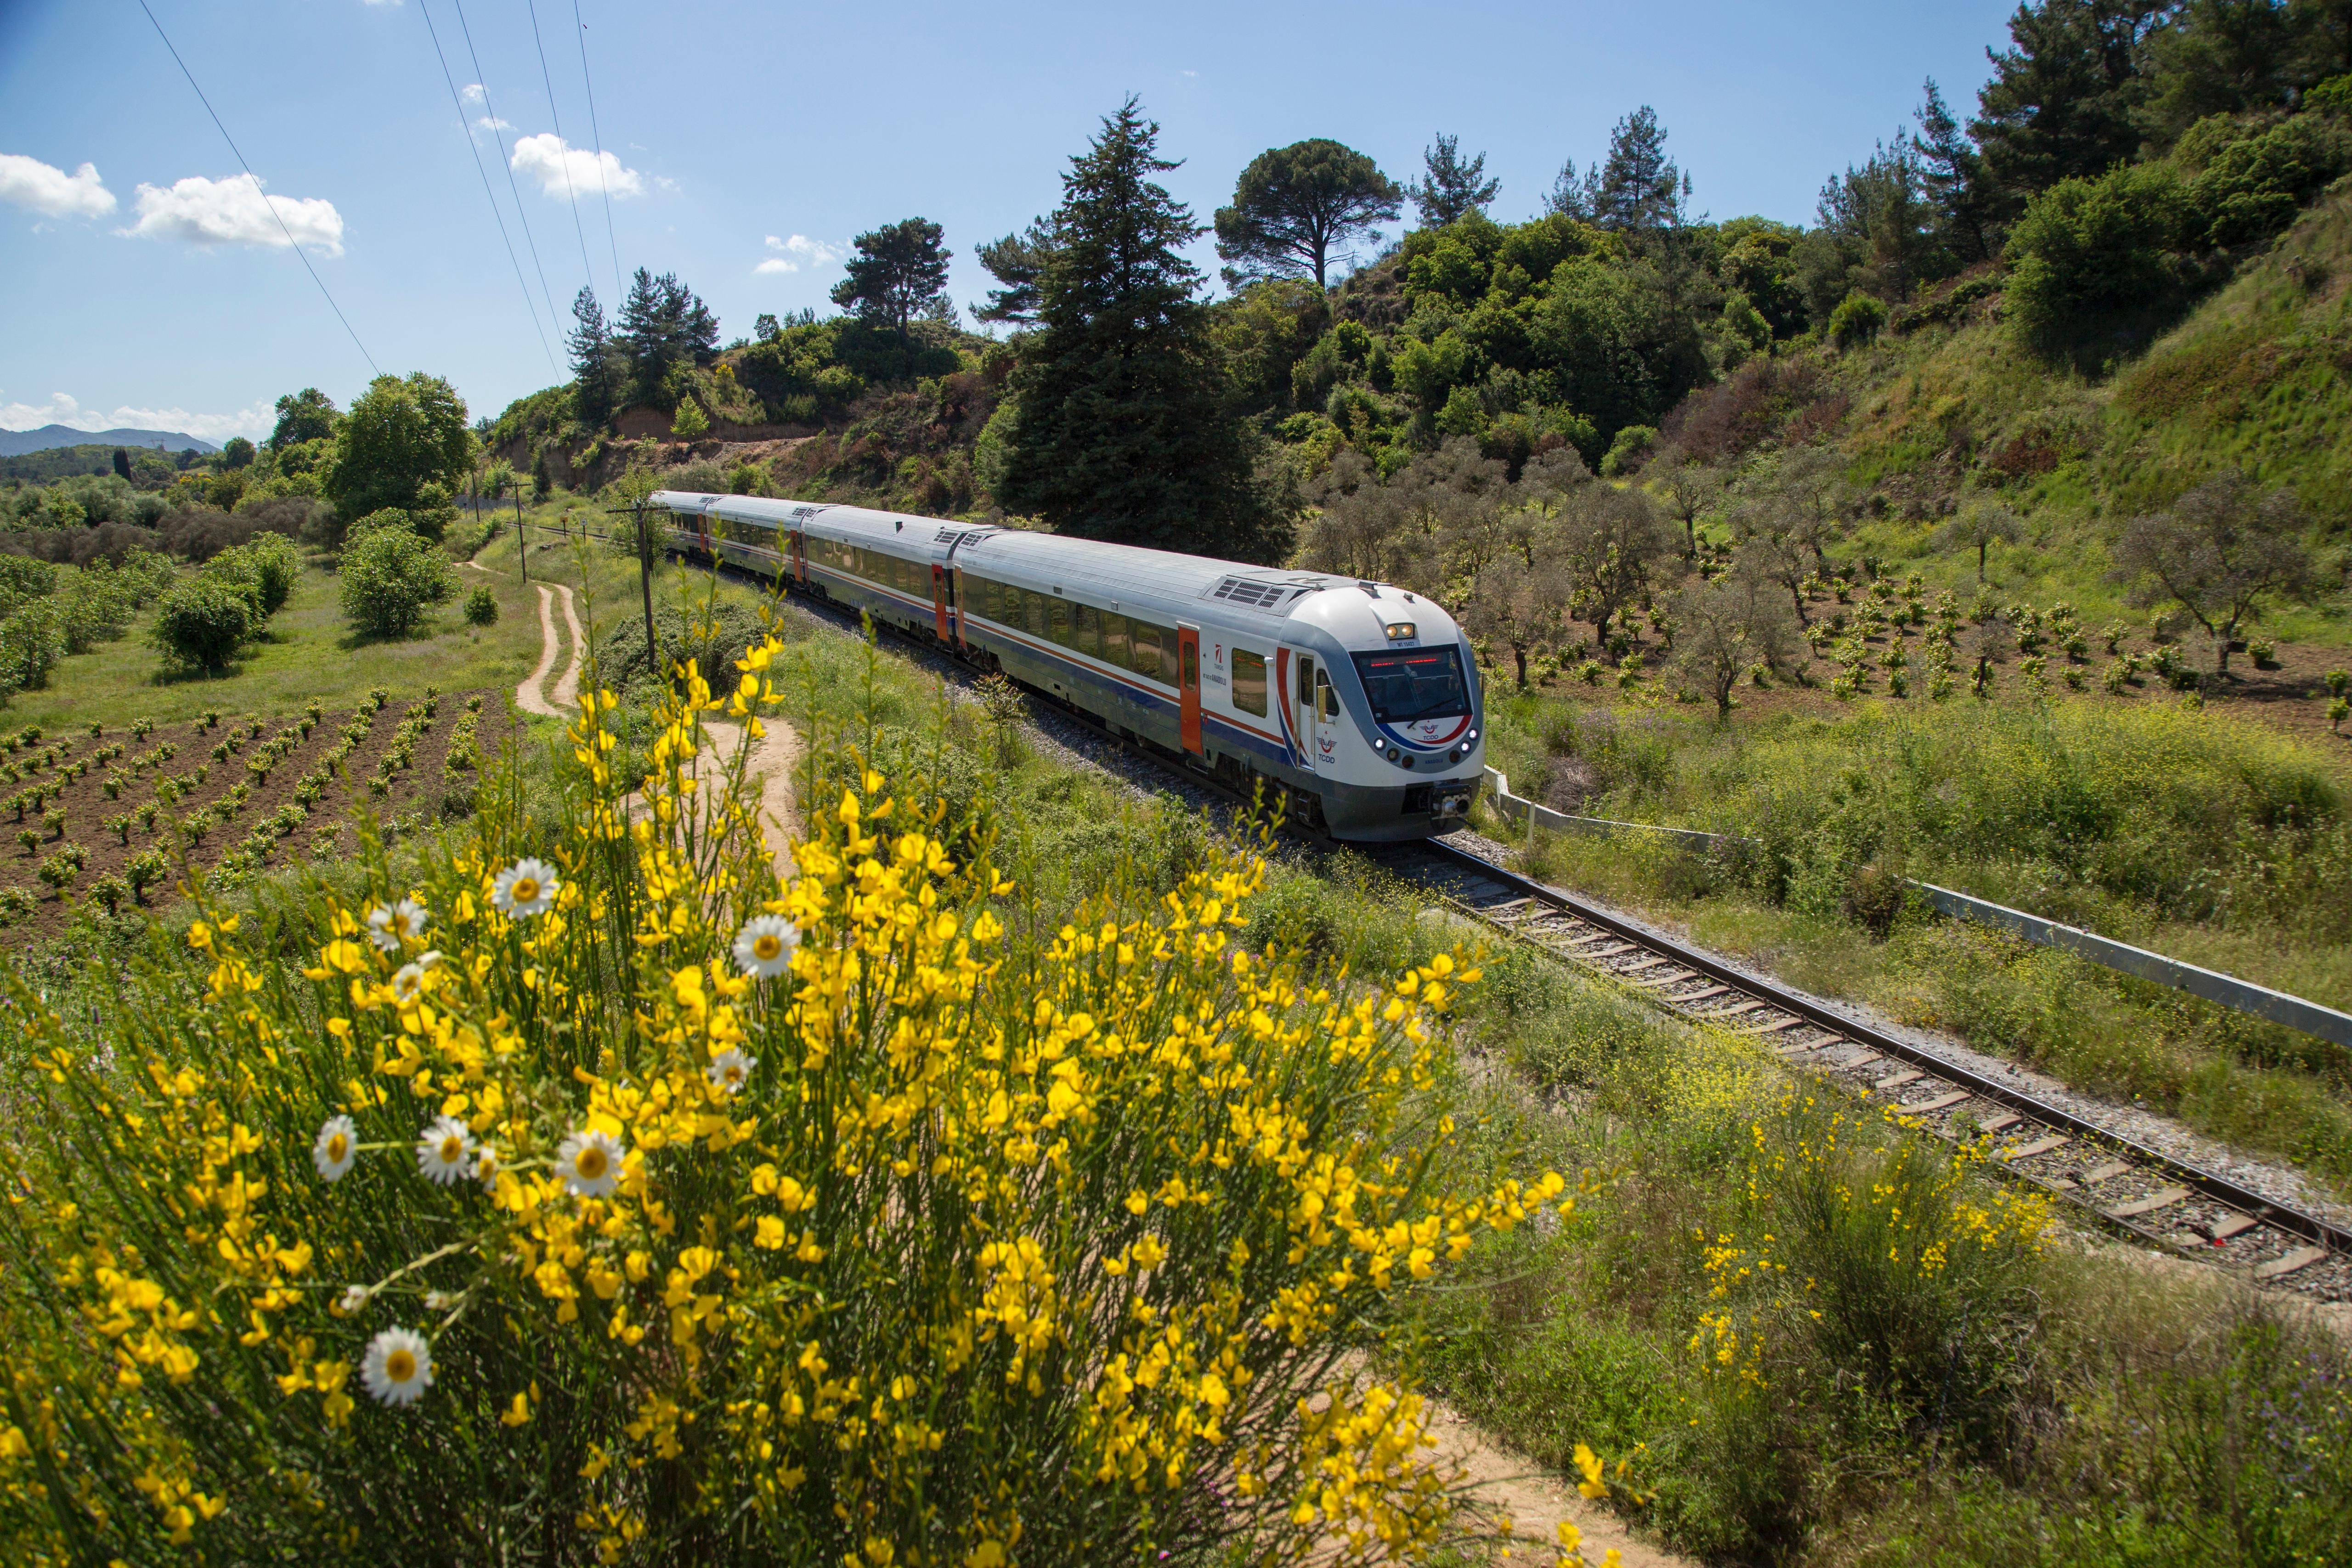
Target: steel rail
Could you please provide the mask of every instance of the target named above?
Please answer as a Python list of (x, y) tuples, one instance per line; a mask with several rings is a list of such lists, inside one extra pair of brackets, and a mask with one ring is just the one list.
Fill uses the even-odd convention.
[[(2064, 1110), (2042, 1098), (1884, 1031), (1721, 961), (1694, 947), (1650, 931), (1563, 891), (1545, 884), (1434, 838), (1409, 847), (1412, 852), (1428, 854), (1608, 932), (1845, 1040), (1926, 1071), (1979, 1098), (2074, 1136), (2102, 1144), (2273, 1228), (2335, 1250), (2352, 1250), (2352, 1229), (2265, 1197), (2220, 1174), (2167, 1154)], [(2104, 1218), (2113, 1218), (2095, 1204), (2074, 1199)]]

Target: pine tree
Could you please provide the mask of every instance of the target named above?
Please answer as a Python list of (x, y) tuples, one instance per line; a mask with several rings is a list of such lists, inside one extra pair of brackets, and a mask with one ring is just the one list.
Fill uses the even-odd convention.
[(1604, 227), (1635, 233), (1678, 227), (1684, 223), (1684, 200), (1688, 183), (1664, 151), (1666, 134), (1651, 106), (1644, 105), (1621, 120), (1612, 132), (1610, 147), (1604, 165), (1587, 177), (1584, 195), (1596, 222)]
[(1494, 201), (1499, 187), (1498, 180), (1482, 179), (1486, 154), (1481, 153), (1465, 162), (1459, 157), (1457, 137), (1437, 132), (1433, 145), (1424, 152), (1424, 178), (1407, 188), (1424, 227), (1442, 228), (1473, 211), (1481, 211)]
[(876, 324), (894, 328), (903, 345), (908, 337), (908, 322), (943, 299), (950, 254), (943, 244), (943, 226), (917, 216), (856, 236), (853, 242), (856, 254), (847, 262), (845, 277), (830, 291), (833, 302)]
[(620, 312), (619, 329), (614, 337), (627, 365), (632, 400), (639, 403), (663, 402), (666, 382), (672, 368), (684, 363), (708, 364), (717, 356), (719, 323), (704, 303), (670, 273), (655, 277), (644, 267), (637, 268)]
[(1926, 100), (1916, 114), (1921, 133), (1912, 138), (1912, 147), (1920, 162), (1922, 181), (1927, 193), (1941, 214), (1948, 245), (1964, 263), (1971, 264), (1990, 258), (1992, 250), (1989, 207), (1990, 193), (1984, 185), (1982, 160), (1974, 144), (1958, 124), (1942, 98), (1937, 83), (1930, 77), (1925, 83)]
[(593, 287), (584, 285), (573, 300), (574, 328), (567, 339), (571, 365), (575, 376), (575, 404), (579, 419), (592, 429), (601, 429), (612, 415), (614, 392), (614, 342)]
[(1195, 297), (1202, 276), (1181, 252), (1202, 229), (1153, 177), (1179, 166), (1157, 156), (1158, 130), (1130, 97), (1064, 176), (1065, 200), (1051, 222), (1056, 243), (1039, 278), (1039, 323), (1013, 382), (1017, 405), (999, 498), (1010, 509), (1039, 517), (1060, 533), (1207, 555), (1273, 561), (1287, 552), (1290, 525), (1255, 492), (1244, 423), (1228, 409), (1226, 378), (1210, 340), (1206, 309)]
[(2009, 23), (2012, 47), (1998, 55), (1988, 52), (1994, 73), (1979, 92), (1979, 114), (1969, 126), (1990, 182), (2000, 192), (2001, 217), (2011, 215), (2034, 193), (2070, 176), (2093, 177), (2136, 154), (2143, 136), (2133, 115), (2148, 92), (2141, 69), (2148, 37), (2174, 10), (2174, 0), (2042, 0), (2042, 5), (2021, 4)]

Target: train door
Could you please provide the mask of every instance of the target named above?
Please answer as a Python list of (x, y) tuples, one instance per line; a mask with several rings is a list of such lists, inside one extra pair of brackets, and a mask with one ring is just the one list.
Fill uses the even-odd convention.
[(1199, 756), (1204, 752), (1202, 732), (1199, 656), (1198, 651), (1199, 632), (1196, 627), (1180, 624), (1178, 631), (1181, 741), (1186, 750)]
[(789, 535), (791, 570), (794, 580), (803, 588), (807, 587), (808, 580), (805, 552), (804, 534), (796, 528)]
[(1318, 664), (1313, 654), (1295, 652), (1292, 658), (1295, 668), (1294, 703), (1289, 705), (1295, 717), (1299, 768), (1309, 772), (1321, 771), (1323, 753), (1318, 744), (1317, 702)]
[(1339, 707), (1337, 692), (1329, 680), (1328, 670), (1318, 668), (1316, 672), (1312, 704), (1308, 705), (1307, 720), (1308, 743), (1315, 756), (1314, 767), (1318, 772), (1329, 772), (1334, 767), (1339, 737)]
[(930, 569), (936, 633), (942, 643), (951, 641), (949, 591), (947, 569), (943, 565), (933, 564)]

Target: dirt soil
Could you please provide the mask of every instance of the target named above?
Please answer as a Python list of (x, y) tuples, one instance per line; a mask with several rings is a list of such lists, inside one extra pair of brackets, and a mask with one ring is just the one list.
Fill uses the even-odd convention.
[[(103, 875), (121, 875), (132, 857), (157, 847), (174, 862), (173, 871), (146, 892), (145, 903), (167, 902), (179, 875), (174, 823), (209, 808), (216, 819), (201, 841), (185, 847), (190, 863), (210, 868), (284, 806), (300, 808), (294, 791), (359, 713), (329, 710), (262, 780), (246, 766), (272, 737), (299, 725), (300, 715), (262, 718), (260, 734), (241, 740), (225, 761), (210, 756), (233, 729), (249, 730), (249, 722), (225, 716), (210, 727), (198, 721), (160, 726), (142, 740), (129, 731), (48, 736), (0, 756), (0, 800), (60, 777), (79, 762), (89, 765), (47, 806), (66, 812), (61, 834), (43, 828), (40, 809), (0, 811), (0, 887), (22, 887), (38, 900), (34, 911), (0, 932), (0, 945), (22, 946), (62, 932), (90, 885)], [(501, 693), (445, 693), (434, 702), (434, 716), (385, 796), (371, 795), (367, 784), (403, 722), (403, 708), (388, 706), (370, 716), (368, 732), (293, 832), (276, 839), (269, 864), (352, 853), (358, 844), (354, 809), (364, 803), (385, 821), (418, 812), (436, 820), (450, 785), (443, 774), (450, 738), (472, 695), (483, 697), (475, 744), (485, 756), (494, 753), (507, 718)], [(88, 859), (79, 876), (61, 896), (37, 879), (37, 867), (68, 841), (84, 848)], [(157, 785), (167, 777), (189, 783), (189, 792), (171, 805), (158, 802)], [(133, 815), (127, 837), (102, 825), (118, 815)], [(134, 815), (147, 803), (159, 804), (149, 828), (139, 825)], [(137, 765), (165, 743), (175, 748), (170, 759)], [(95, 761), (97, 752), (119, 744), (124, 750), (107, 764)], [(35, 848), (25, 850), (16, 837), (28, 829), (37, 836)], [(126, 775), (110, 800), (104, 783), (113, 774)], [(249, 791), (241, 807), (227, 804), (239, 784)], [(37, 760), (54, 747), (60, 753), (46, 767)]]

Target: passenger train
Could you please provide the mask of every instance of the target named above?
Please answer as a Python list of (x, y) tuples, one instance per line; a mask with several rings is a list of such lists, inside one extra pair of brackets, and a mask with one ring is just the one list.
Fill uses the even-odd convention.
[(1475, 659), (1455, 622), (1435, 602), (1392, 586), (989, 526), (785, 500), (662, 490), (650, 499), (671, 513), (671, 548), (780, 578), (792, 589), (855, 607), (1080, 710), (1103, 727), (1246, 791), (1258, 779), (1286, 793), (1290, 817), (1340, 840), (1385, 842), (1443, 834), (1462, 826), (1483, 774), (1482, 712)]

